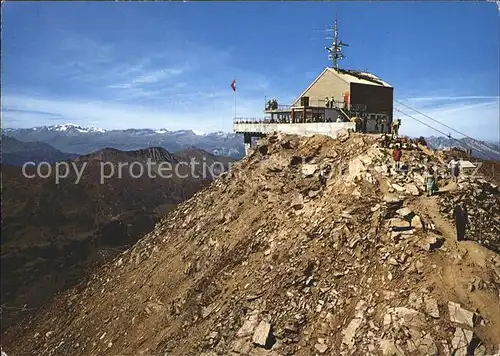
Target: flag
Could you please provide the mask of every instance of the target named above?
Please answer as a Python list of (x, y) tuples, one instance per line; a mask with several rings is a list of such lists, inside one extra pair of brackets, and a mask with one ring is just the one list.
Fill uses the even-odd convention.
[(233, 89), (234, 92), (236, 89), (236, 80), (234, 79), (231, 84), (231, 88)]

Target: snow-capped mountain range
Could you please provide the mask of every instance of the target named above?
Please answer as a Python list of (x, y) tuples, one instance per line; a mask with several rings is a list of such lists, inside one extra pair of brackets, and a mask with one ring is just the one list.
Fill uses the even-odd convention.
[(73, 124), (61, 124), (57, 125), (18, 129), (12, 128), (1, 129), (3, 134), (25, 142), (31, 142), (35, 141), (47, 143), (64, 152), (70, 152), (80, 154), (87, 154), (107, 147), (111, 147), (121, 150), (134, 150), (149, 147), (162, 147), (173, 152), (194, 146), (216, 155), (229, 156), (235, 158), (241, 158), (244, 154), (244, 147), (242, 138), (233, 133), (221, 132), (205, 133), (195, 130), (183, 130), (171, 131), (163, 128), (157, 129), (141, 129), (109, 130), (93, 127), (85, 127)]
[(425, 138), (425, 139), (429, 147), (440, 150), (448, 150), (454, 148), (454, 147), (462, 149), (472, 149), (472, 156), (483, 159), (496, 160), (500, 161), (500, 145), (495, 143), (491, 142), (480, 141), (468, 138), (456, 139), (445, 137), (440, 137), (433, 136)]
[[(171, 131), (164, 128), (156, 129), (137, 129), (115, 130), (106, 130), (101, 128), (91, 127), (85, 127), (74, 124), (69, 123), (65, 124), (60, 124), (49, 126), (40, 126), (27, 129), (7, 128), (1, 130), (6, 133), (11, 132), (16, 132), (22, 130), (31, 130), (37, 132), (49, 131), (53, 131), (69, 133), (104, 133), (114, 131), (128, 131), (137, 133), (152, 134), (153, 132), (157, 134), (174, 134), (178, 135), (185, 134), (194, 134), (200, 136), (208, 135), (206, 133), (196, 130), (183, 130)], [(221, 135), (225, 135), (228, 133), (220, 132), (211, 133), (214, 134)]]
[[(64, 124), (60, 125), (56, 125), (47, 127), (47, 130), (63, 131), (65, 132), (76, 131), (82, 133), (89, 133), (93, 132), (98, 133), (104, 133), (105, 131), (104, 129), (91, 127), (82, 127), (78, 125), (72, 124)], [(35, 130), (40, 128), (34, 128)]]

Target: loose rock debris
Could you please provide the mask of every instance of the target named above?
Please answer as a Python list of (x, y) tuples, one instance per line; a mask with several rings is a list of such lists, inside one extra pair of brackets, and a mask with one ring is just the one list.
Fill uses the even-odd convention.
[[(211, 355), (483, 355), (497, 353), (500, 342), (500, 313), (499, 309), (500, 260), (496, 252), (484, 248), (495, 245), (497, 227), (474, 221), (474, 229), (482, 229), (481, 243), (456, 244), (452, 221), (448, 220), (449, 202), (468, 191), (469, 187), (482, 187), (478, 197), (485, 193), (492, 202), (482, 199), (470, 200), (471, 212), (496, 211), (493, 203), (498, 197), (488, 189), (489, 183), (470, 180), (436, 197), (426, 198), (422, 175), (427, 166), (436, 166), (436, 172), (444, 176), (446, 169), (435, 155), (427, 154), (416, 145), (409, 145), (403, 152), (403, 170), (393, 171), (390, 150), (378, 148), (376, 136), (347, 133), (337, 139), (321, 136), (302, 138), (296, 136), (274, 135), (263, 141), (232, 169), (167, 216), (134, 246), (93, 275), (89, 282), (69, 291), (41, 310), (36, 317), (8, 331), (2, 339), (2, 347), (10, 355)], [(326, 185), (319, 184), (319, 171), (325, 172)]]
[(459, 201), (463, 201), (468, 211), (469, 221), (466, 238), (477, 242), (500, 254), (500, 192), (498, 186), (482, 179), (476, 180), (465, 180), (460, 183), (460, 189), (442, 196), (440, 200), (441, 208), (441, 212), (452, 221), (454, 220), (453, 211), (454, 205)]

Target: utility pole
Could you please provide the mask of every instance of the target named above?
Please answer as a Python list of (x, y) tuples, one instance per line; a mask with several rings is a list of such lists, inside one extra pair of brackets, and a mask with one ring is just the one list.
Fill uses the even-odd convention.
[(325, 47), (329, 54), (327, 58), (333, 62), (333, 68), (338, 71), (338, 61), (346, 58), (342, 53), (342, 46), (349, 46), (345, 43), (338, 39), (338, 21), (336, 16), (333, 28), (329, 28), (328, 30), (333, 31), (333, 37), (329, 37), (326, 39), (331, 39), (332, 43), (330, 47)]

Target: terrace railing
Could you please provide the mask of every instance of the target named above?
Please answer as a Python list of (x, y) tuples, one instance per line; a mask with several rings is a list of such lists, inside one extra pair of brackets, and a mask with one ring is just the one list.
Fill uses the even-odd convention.
[(265, 111), (287, 111), (291, 110), (292, 105), (287, 105), (289, 104), (284, 105), (280, 104), (277, 107), (277, 109), (274, 109), (270, 108), (267, 104), (265, 107)]
[(238, 117), (233, 119), (233, 124), (243, 124), (248, 123), (246, 124), (257, 123), (273, 123), (270, 117), (262, 117), (258, 118), (254, 117), (250, 118), (244, 117), (246, 118), (240, 117)]

